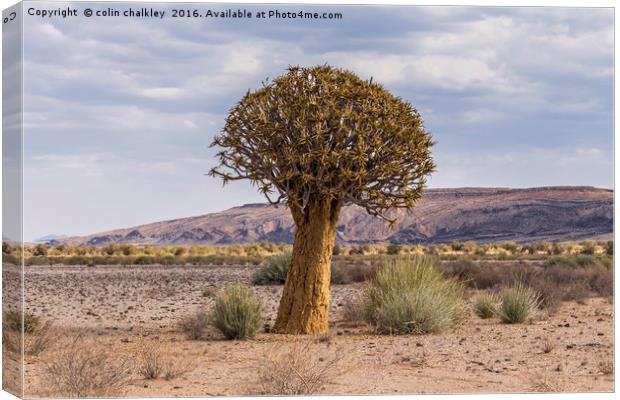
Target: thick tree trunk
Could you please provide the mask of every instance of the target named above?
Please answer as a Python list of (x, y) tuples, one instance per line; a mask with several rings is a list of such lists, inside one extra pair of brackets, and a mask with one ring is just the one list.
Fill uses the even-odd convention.
[(303, 212), (294, 205), (290, 206), (296, 226), (296, 230), (291, 263), (287, 276), (274, 327), (274, 332), (294, 334), (309, 334), (324, 333), (328, 331), (328, 314), (330, 290), (331, 261), (340, 206), (338, 200), (326, 199), (311, 199)]

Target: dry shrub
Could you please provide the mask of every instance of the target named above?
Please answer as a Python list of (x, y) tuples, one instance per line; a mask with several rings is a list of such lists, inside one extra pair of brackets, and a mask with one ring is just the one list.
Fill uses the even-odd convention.
[(511, 267), (503, 265), (498, 265), (494, 263), (481, 263), (475, 262), (466, 258), (447, 262), (441, 265), (441, 269), (444, 274), (449, 277), (455, 278), (461, 281), (470, 288), (481, 289), (481, 290), (494, 288), (506, 282), (510, 279)]
[(209, 325), (209, 314), (204, 310), (200, 309), (195, 311), (195, 312), (184, 317), (177, 323), (178, 327), (186, 336), (190, 340), (197, 340), (202, 339), (205, 335), (208, 329)]
[(147, 342), (143, 341), (139, 347), (137, 356), (138, 366), (137, 370), (144, 379), (155, 379), (162, 377), (167, 380), (171, 380), (181, 376), (193, 368), (191, 363), (188, 363), (187, 360), (176, 360), (163, 353), (160, 348), (161, 343), (155, 342)]
[(543, 353), (547, 354), (551, 352), (555, 348), (555, 344), (551, 339), (547, 338), (545, 339), (544, 339), (542, 343), (542, 347)]
[(2, 329), (2, 343), (4, 351), (15, 353), (21, 353), (21, 345), (22, 347), (21, 335), (19, 331), (15, 331), (10, 329)]
[(605, 297), (613, 296), (613, 270), (600, 266), (596, 266), (598, 267), (593, 267), (587, 270), (589, 284), (592, 291), (600, 296)]
[(361, 263), (356, 263), (348, 265), (342, 267), (347, 273), (350, 278), (351, 282), (362, 282), (372, 280), (376, 274), (377, 267), (371, 264)]
[(530, 287), (538, 293), (540, 302), (539, 307), (544, 310), (546, 310), (548, 315), (554, 315), (558, 310), (564, 296), (564, 291), (560, 286), (553, 282), (548, 280), (542, 275), (539, 279), (535, 280), (530, 283)]
[[(21, 311), (14, 310), (11, 310), (3, 312), (3, 326), (14, 331), (21, 332), (23, 326), (23, 331), (26, 333), (31, 333), (41, 326), (41, 322), (39, 317), (29, 312), (22, 313)], [(22, 314), (23, 316), (23, 322), (22, 319)]]
[(137, 359), (138, 363), (138, 373), (145, 379), (155, 379), (159, 377), (163, 370), (164, 361), (160, 350), (159, 343), (142, 341), (139, 347)]
[[(28, 355), (38, 355), (49, 348), (55, 343), (57, 342), (59, 336), (56, 328), (51, 323), (47, 322), (45, 323), (41, 323), (34, 327), (29, 332), (24, 335), (24, 352)], [(12, 329), (3, 329), (2, 336), (4, 349), (9, 352), (20, 353), (22, 344), (21, 340), (22, 338), (20, 332)]]
[(341, 351), (321, 352), (309, 342), (298, 342), (286, 347), (273, 348), (266, 352), (258, 369), (259, 380), (262, 390), (262, 394), (273, 395), (308, 395), (316, 393), (323, 388), (326, 383), (338, 373), (338, 366), (343, 357)]
[(352, 323), (356, 323), (363, 322), (364, 318), (364, 303), (362, 299), (358, 296), (345, 300), (343, 307), (343, 311), (342, 316), (344, 321)]
[(172, 360), (168, 359), (163, 365), (162, 377), (166, 380), (171, 380), (182, 376), (194, 368), (194, 365), (186, 360)]
[(334, 334), (330, 332), (326, 332), (328, 333), (322, 333), (315, 335), (314, 340), (315, 343), (327, 343), (327, 344), (331, 343), (334, 338)]
[(31, 355), (37, 355), (46, 350), (56, 343), (59, 337), (57, 329), (49, 322), (38, 325), (32, 332), (25, 334), (24, 341), (26, 354)]
[(600, 372), (604, 375), (613, 375), (614, 368), (613, 361), (602, 361), (598, 363), (599, 372)]
[(537, 374), (530, 377), (533, 392), (562, 392), (567, 391), (560, 379), (546, 373), (540, 373), (542, 374)]
[(72, 397), (108, 397), (118, 395), (129, 380), (130, 369), (128, 360), (115, 357), (109, 354), (105, 348), (92, 341), (86, 340), (83, 333), (78, 333), (68, 341), (56, 355), (48, 362), (44, 364), (43, 368), (46, 380), (49, 386), (57, 391), (61, 396)]
[(586, 281), (580, 282), (579, 281), (566, 284), (561, 286), (563, 293), (562, 300), (567, 301), (575, 301), (579, 302), (591, 296), (591, 292), (588, 284)]

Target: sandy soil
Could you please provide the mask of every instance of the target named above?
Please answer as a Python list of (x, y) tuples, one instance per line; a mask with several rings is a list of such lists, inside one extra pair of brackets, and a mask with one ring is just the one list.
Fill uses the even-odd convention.
[[(446, 333), (420, 336), (373, 336), (366, 327), (347, 324), (342, 320), (342, 309), (346, 299), (358, 295), (364, 284), (337, 285), (333, 287), (330, 322), (332, 326), (331, 335), (323, 338), (299, 337), (262, 333), (255, 339), (243, 341), (223, 341), (215, 335), (208, 340), (190, 341), (175, 329), (178, 319), (200, 307), (209, 307), (213, 299), (202, 295), (209, 288), (221, 288), (232, 282), (247, 282), (256, 267), (235, 266), (199, 267), (180, 266), (76, 267), (28, 267), (26, 275), (26, 308), (59, 327), (89, 329), (89, 337), (100, 346), (119, 356), (134, 359), (143, 343), (155, 343), (162, 355), (187, 370), (181, 376), (168, 380), (163, 379), (145, 380), (134, 370), (122, 394), (130, 396), (196, 396), (258, 394), (264, 391), (261, 376), (266, 360), (279, 354), (299, 354), (299, 346), (307, 346), (308, 353), (317, 358), (317, 363), (336, 360), (326, 383), (317, 393), (330, 394), (457, 393), (557, 391), (613, 391), (613, 376), (609, 371), (613, 358), (613, 307), (607, 299), (595, 298), (582, 303), (566, 302), (555, 316), (527, 324), (511, 326), (469, 315), (460, 326)], [(26, 356), (26, 396), (31, 397), (51, 396), (43, 372), (43, 364), (52, 359), (63, 347), (61, 341), (38, 356)], [(267, 324), (274, 319), (281, 287), (252, 287), (263, 301)], [(552, 349), (546, 354), (543, 349), (548, 341)]]

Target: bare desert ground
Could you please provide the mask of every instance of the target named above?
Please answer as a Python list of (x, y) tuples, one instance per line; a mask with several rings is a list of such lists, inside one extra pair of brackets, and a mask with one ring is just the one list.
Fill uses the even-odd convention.
[[(177, 328), (178, 320), (198, 309), (208, 309), (213, 301), (213, 294), (233, 281), (248, 283), (257, 266), (28, 266), (25, 277), (26, 310), (53, 324), (56, 334), (52, 344), (38, 355), (26, 355), (25, 376), (25, 396), (30, 397), (58, 396), (50, 387), (45, 370), (51, 361), (61, 356), (74, 332), (80, 329), (83, 339), (92, 346), (127, 362), (126, 379), (117, 395), (134, 396), (215, 396), (265, 393), (265, 374), (282, 360), (301, 355), (324, 372), (327, 378), (313, 392), (323, 394), (464, 393), (563, 391), (613, 392), (613, 307), (608, 298), (592, 298), (578, 302), (564, 302), (558, 312), (550, 317), (543, 316), (527, 324), (505, 325), (495, 319), (483, 320), (470, 313), (457, 328), (441, 334), (396, 336), (376, 335), (367, 327), (344, 321), (343, 312), (347, 300), (359, 295), (365, 283), (334, 285), (332, 291), (330, 335), (316, 337), (296, 337), (262, 332), (252, 340), (226, 341), (212, 331), (204, 340), (188, 340)], [(145, 379), (138, 366), (145, 348), (149, 348), (174, 367), (175, 373), (154, 379)], [(252, 286), (252, 290), (262, 299), (266, 326), (273, 322), (282, 286)]]

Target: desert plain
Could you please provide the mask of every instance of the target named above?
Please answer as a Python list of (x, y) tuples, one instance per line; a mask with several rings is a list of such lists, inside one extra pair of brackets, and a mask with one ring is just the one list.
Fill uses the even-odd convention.
[[(50, 332), (41, 351), (25, 355), (24, 396), (31, 398), (64, 396), (50, 384), (49, 365), (55, 361), (72, 355), (67, 353), (77, 342), (97, 354), (106, 354), (99, 362), (120, 370), (112, 396), (148, 397), (175, 396), (219, 396), (276, 394), (285, 378), (273, 375), (298, 369), (310, 379), (308, 392), (315, 394), (393, 394), (547, 392), (613, 392), (613, 302), (611, 297), (592, 296), (574, 301), (562, 301), (554, 313), (542, 312), (524, 324), (503, 324), (497, 318), (481, 319), (469, 308), (459, 326), (442, 333), (418, 335), (377, 335), (367, 324), (350, 317), (350, 303), (361, 296), (367, 282), (357, 282), (331, 285), (330, 333), (317, 336), (293, 336), (270, 333), (268, 328), (274, 322), (282, 285), (251, 285), (251, 278), (259, 265), (148, 265), (106, 266), (32, 265), (25, 269), (25, 312), (36, 315)], [(246, 283), (261, 300), (264, 325), (254, 339), (227, 341), (211, 327), (198, 339), (190, 338), (178, 325), (183, 318), (201, 310), (209, 310), (216, 295), (230, 283)], [(20, 375), (18, 360), (5, 351), (5, 386)], [(16, 295), (10, 288), (19, 286), (18, 271), (4, 268), (5, 296)], [(162, 370), (154, 378), (145, 373), (145, 361)], [(469, 305), (479, 291), (468, 287), (465, 295)]]

